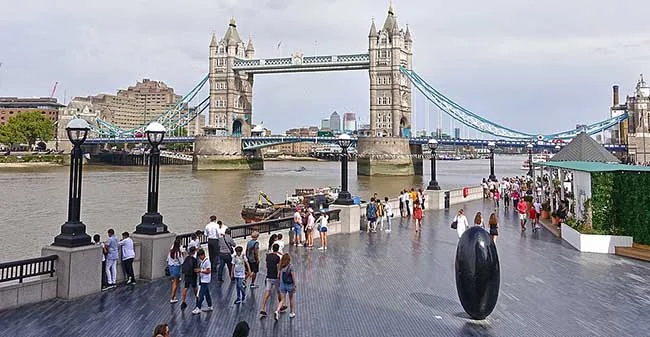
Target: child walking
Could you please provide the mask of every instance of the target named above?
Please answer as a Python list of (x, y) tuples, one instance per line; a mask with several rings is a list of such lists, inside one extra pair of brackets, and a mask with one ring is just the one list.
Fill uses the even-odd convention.
[(235, 279), (237, 290), (236, 292), (237, 296), (236, 300), (233, 304), (239, 304), (245, 301), (246, 297), (244, 285), (244, 280), (248, 277), (247, 272), (250, 268), (247, 257), (242, 254), (243, 249), (240, 245), (235, 248), (235, 253), (232, 259), (233, 268), (231, 270), (231, 279)]

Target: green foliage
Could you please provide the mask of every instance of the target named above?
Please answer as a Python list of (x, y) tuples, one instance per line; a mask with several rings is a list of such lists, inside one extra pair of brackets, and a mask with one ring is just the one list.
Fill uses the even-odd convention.
[(611, 172), (599, 172), (591, 174), (592, 195), (591, 199), (592, 213), (592, 225), (595, 230), (608, 230), (613, 233), (616, 232), (616, 228), (617, 222), (615, 216), (615, 200), (614, 196), (615, 184), (614, 178), (617, 173)]
[(5, 163), (17, 163), (40, 162), (47, 162), (59, 164), (64, 164), (64, 155), (25, 155), (21, 156), (11, 155), (9, 156), (0, 156), (0, 164)]
[(610, 231), (604, 230), (599, 230), (587, 225), (585, 221), (579, 221), (572, 217), (565, 220), (565, 224), (583, 234), (592, 234), (607, 235), (611, 235)]
[(8, 122), (0, 129), (0, 142), (10, 145), (14, 145), (24, 143), (31, 145), (35, 144), (38, 139), (45, 142), (52, 140), (54, 135), (54, 127), (52, 122), (45, 116), (39, 112), (34, 111), (32, 112), (24, 112), (16, 115), (9, 118)]

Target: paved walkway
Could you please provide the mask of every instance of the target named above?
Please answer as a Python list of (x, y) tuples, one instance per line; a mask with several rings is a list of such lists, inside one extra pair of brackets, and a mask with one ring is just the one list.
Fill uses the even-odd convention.
[[(179, 304), (169, 305), (169, 281), (141, 282), (133, 287), (126, 286), (71, 302), (57, 300), (0, 313), (0, 336), (149, 336), (157, 323), (166, 322), (171, 325), (171, 336), (231, 336), (236, 323), (241, 320), (249, 321), (252, 336), (551, 336), (647, 336), (650, 326), (648, 309), (650, 302), (650, 264), (613, 256), (577, 252), (546, 231), (520, 234), (513, 211), (502, 217), (501, 233), (497, 242), (501, 264), (501, 292), (495, 311), (483, 322), (474, 322), (464, 313), (456, 293), (454, 275), (454, 259), (457, 240), (456, 232), (449, 229), (450, 213), (426, 212), (424, 229), (420, 236), (414, 235), (411, 224), (397, 220), (391, 233), (336, 235), (331, 237), (329, 250), (325, 252), (295, 248), (290, 249), (298, 274), (297, 317), (291, 321), (285, 313), (277, 324), (270, 318), (258, 319), (262, 289), (255, 290), (244, 305), (233, 306), (235, 287), (227, 281), (223, 286), (212, 285), (212, 294), (217, 310), (197, 316), (190, 314), (193, 301), (184, 313), (179, 310)], [(475, 211), (484, 208), (489, 212), (489, 205), (479, 201), (464, 205), (471, 220)]]

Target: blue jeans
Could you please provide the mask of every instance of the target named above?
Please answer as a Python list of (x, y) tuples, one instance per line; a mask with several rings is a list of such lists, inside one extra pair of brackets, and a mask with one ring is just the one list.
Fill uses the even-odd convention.
[(200, 283), (200, 288), (198, 297), (197, 308), (201, 308), (204, 298), (207, 302), (208, 307), (212, 307), (212, 300), (209, 288), (209, 283)]
[(218, 275), (218, 280), (222, 281), (223, 279), (224, 266), (227, 264), (228, 265), (229, 273), (232, 266), (231, 264), (232, 260), (232, 256), (229, 254), (220, 253), (219, 258), (220, 264), (219, 262)]
[(241, 300), (245, 299), (245, 290), (243, 287), (243, 283), (244, 279), (242, 278), (237, 277), (235, 278), (237, 290), (236, 292), (237, 296), (237, 300)]

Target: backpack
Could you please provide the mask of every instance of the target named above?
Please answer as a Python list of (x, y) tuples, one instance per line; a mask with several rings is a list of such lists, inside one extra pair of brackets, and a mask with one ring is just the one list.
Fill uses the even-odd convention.
[(379, 203), (377, 207), (377, 214), (379, 217), (383, 217), (384, 215), (384, 205), (381, 203)]
[(376, 216), (377, 209), (374, 203), (370, 203), (367, 207), (367, 218), (375, 218)]
[(293, 279), (291, 273), (291, 268), (286, 268), (286, 270), (282, 272), (282, 283), (287, 284), (293, 284)]
[(193, 273), (194, 267), (194, 263), (193, 259), (195, 259), (191, 256), (187, 256), (182, 264), (181, 269), (183, 274), (186, 275), (192, 275)]

